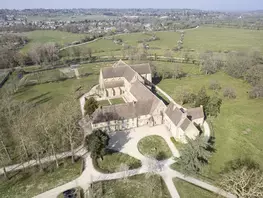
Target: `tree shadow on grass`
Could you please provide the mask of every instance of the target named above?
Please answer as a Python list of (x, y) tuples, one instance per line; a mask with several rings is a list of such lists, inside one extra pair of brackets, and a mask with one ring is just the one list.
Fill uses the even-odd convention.
[(45, 103), (49, 101), (53, 98), (51, 95), (50, 97), (46, 97), (42, 99), (35, 102), (34, 106), (35, 106)]
[(46, 93), (41, 94), (37, 96), (31, 98), (26, 101), (28, 102), (32, 102), (36, 100), (40, 99), (45, 96), (49, 94), (50, 94), (50, 92), (46, 92)]

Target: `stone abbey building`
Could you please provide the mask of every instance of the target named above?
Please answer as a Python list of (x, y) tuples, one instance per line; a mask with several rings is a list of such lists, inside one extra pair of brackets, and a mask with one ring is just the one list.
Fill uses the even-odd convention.
[(108, 131), (118, 131), (130, 129), (146, 125), (152, 126), (165, 124), (177, 141), (186, 142), (185, 136), (194, 139), (200, 133), (195, 124), (202, 125), (204, 121), (204, 113), (202, 107), (190, 109), (178, 108), (178, 105), (171, 103), (167, 106), (153, 93), (148, 85), (151, 83), (152, 79), (151, 69), (149, 64), (128, 65), (124, 62), (120, 60), (111, 67), (107, 67), (100, 70), (99, 85), (103, 98), (109, 99), (114, 98), (122, 98), (126, 102), (123, 104), (119, 104), (99, 107), (92, 115), (92, 129), (100, 129)]

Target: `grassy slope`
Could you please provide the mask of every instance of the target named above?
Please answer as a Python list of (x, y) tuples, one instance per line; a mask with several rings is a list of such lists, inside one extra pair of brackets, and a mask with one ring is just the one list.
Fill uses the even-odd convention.
[(100, 40), (87, 44), (76, 47), (78, 48), (82, 51), (86, 51), (89, 47), (90, 48), (93, 50), (93, 53), (100, 52), (109, 52), (110, 54), (110, 51), (120, 50), (123, 47), (120, 45), (115, 44), (112, 40), (100, 39)]
[(129, 45), (136, 46), (140, 43), (137, 42), (140, 40), (146, 39), (151, 37), (150, 36), (142, 33), (133, 33), (131, 34), (127, 34), (116, 36), (115, 35), (115, 39), (120, 38), (124, 41), (123, 42)]
[(138, 146), (138, 150), (144, 155), (147, 156), (151, 156), (157, 159), (163, 158), (161, 159), (166, 159), (172, 156), (172, 154), (168, 146), (163, 138), (159, 136), (155, 135), (152, 136), (149, 136), (144, 138), (140, 140), (137, 146)]
[(35, 30), (37, 31), (33, 31), (25, 33), (24, 34), (31, 40), (22, 50), (23, 52), (27, 52), (34, 43), (43, 43), (54, 42), (62, 45), (68, 43), (70, 44), (71, 43), (75, 41), (79, 41), (86, 36), (84, 35), (86, 34), (77, 34), (59, 31), (45, 30)]
[(143, 175), (138, 175), (130, 177), (128, 179), (124, 180), (113, 180), (94, 183), (92, 187), (93, 197), (96, 198), (124, 198), (122, 197), (136, 198), (140, 197), (141, 198), (168, 198), (171, 196), (170, 195), (165, 184), (160, 176), (156, 175), (149, 176)]
[(58, 169), (51, 170), (47, 172), (42, 173), (37, 170), (33, 168), (28, 169), (26, 173), (21, 172), (21, 173), (15, 176), (11, 179), (7, 181), (2, 177), (0, 179), (0, 197), (5, 198), (18, 198), (22, 197), (25, 198), (29, 198), (38, 194), (46, 191), (55, 187), (66, 183), (76, 178), (80, 175), (81, 160), (72, 165), (70, 160), (67, 160), (65, 164), (61, 164), (60, 168)]
[(100, 63), (95, 63), (81, 64), (81, 67), (78, 69), (80, 74), (82, 75), (86, 73), (91, 73), (98, 74), (99, 76), (100, 69), (104, 67), (110, 67), (116, 62), (102, 62)]
[[(223, 102), (220, 115), (213, 121), (216, 141), (216, 152), (211, 159), (211, 163), (207, 171), (212, 175), (220, 172), (224, 166), (226, 162), (239, 157), (251, 157), (263, 166), (263, 147), (261, 141), (263, 137), (262, 129), (263, 125), (262, 119), (263, 115), (263, 99), (253, 100), (248, 99), (247, 91), (251, 88), (249, 85), (241, 80), (235, 79), (221, 72), (213, 75), (203, 75), (188, 77), (181, 80), (171, 79), (161, 81), (159, 85), (161, 88), (169, 94), (177, 101), (178, 97), (178, 93), (185, 89), (187, 89), (196, 92), (203, 86), (208, 87), (211, 80), (217, 80), (223, 88), (227, 86), (235, 88), (237, 94), (237, 98), (233, 100), (223, 99)], [(246, 135), (241, 132), (249, 128), (251, 130), (250, 134)], [(209, 94), (216, 94), (209, 90)], [(222, 91), (218, 94), (222, 97)]]
[(177, 178), (174, 178), (173, 181), (178, 192), (181, 198), (193, 198), (191, 197), (198, 198), (219, 198), (219, 196), (213, 193), (206, 190), (193, 185), (189, 183), (184, 181)]
[(57, 105), (62, 101), (68, 96), (74, 92), (75, 90), (81, 86), (83, 90), (86, 90), (86, 92), (92, 87), (90, 86), (97, 84), (98, 80), (98, 76), (96, 75), (92, 75), (87, 77), (79, 79), (80, 80), (74, 79), (70, 79), (63, 81), (51, 83), (42, 84), (33, 86), (26, 87), (16, 94), (16, 98), (20, 100), (29, 101), (37, 103), (44, 103), (51, 107), (53, 107)]
[(128, 155), (123, 153), (114, 152), (108, 154), (103, 157), (103, 160), (99, 159), (97, 159), (98, 164), (99, 168), (107, 172), (114, 173), (114, 172), (118, 172), (120, 169), (121, 164), (126, 164), (130, 169), (139, 168), (141, 164), (140, 160), (139, 160)]
[(263, 31), (251, 30), (240, 29), (228, 28), (221, 28), (203, 27), (199, 27), (201, 28), (186, 31), (184, 42), (184, 48), (189, 49), (194, 49), (200, 52), (208, 50), (216, 51), (223, 50), (221, 51), (228, 50), (235, 50), (240, 51), (249, 50), (252, 48), (257, 47), (263, 51), (263, 46), (262, 42), (263, 35)]

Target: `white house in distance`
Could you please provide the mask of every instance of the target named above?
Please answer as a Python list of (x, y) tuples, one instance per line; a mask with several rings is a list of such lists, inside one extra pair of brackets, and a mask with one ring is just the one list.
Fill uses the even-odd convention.
[(178, 109), (175, 104), (171, 103), (167, 106), (155, 95), (145, 83), (147, 81), (152, 82), (151, 68), (149, 64), (128, 65), (124, 62), (120, 60), (111, 67), (102, 68), (100, 71), (99, 83), (99, 87), (102, 93), (103, 98), (118, 98), (122, 97), (126, 103), (122, 104), (103, 106), (97, 109), (93, 114), (91, 124), (93, 130), (98, 129), (109, 131), (117, 131), (129, 129), (146, 125), (153, 126), (163, 124), (165, 124), (177, 141), (186, 142), (185, 135), (194, 140), (200, 133), (195, 124), (202, 125), (204, 121), (204, 113), (202, 107), (190, 109)]

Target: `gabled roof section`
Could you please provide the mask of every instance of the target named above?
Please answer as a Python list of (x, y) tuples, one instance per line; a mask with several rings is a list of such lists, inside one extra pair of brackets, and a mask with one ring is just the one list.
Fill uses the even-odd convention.
[(104, 67), (106, 68), (102, 68), (102, 74), (104, 79), (110, 78), (121, 77), (122, 77), (125, 71), (126, 67), (114, 67), (116, 68), (110, 67)]
[(147, 103), (151, 104), (151, 108), (149, 112), (150, 113), (152, 113), (160, 103), (164, 103), (156, 97), (151, 91), (138, 80), (136, 80), (132, 85), (130, 91), (131, 94), (139, 101), (147, 101)]
[(189, 119), (193, 120), (202, 118), (206, 117), (204, 115), (203, 107), (196, 107), (198, 108), (193, 108), (189, 109), (186, 111), (187, 115), (189, 118)]
[(135, 71), (140, 74), (151, 74), (151, 71), (150, 64), (148, 63), (144, 64), (140, 64), (132, 65), (130, 67)]
[(122, 80), (115, 80), (117, 81), (104, 82), (104, 84), (105, 88), (109, 88), (122, 87), (124, 86), (124, 81)]
[(182, 123), (181, 123), (180, 127), (184, 132), (186, 130), (191, 123), (191, 121), (187, 118), (186, 117)]
[(136, 73), (133, 69), (128, 66), (120, 66), (116, 67), (110, 67), (102, 68), (102, 75), (104, 79), (111, 78), (122, 77), (126, 78), (126, 80), (130, 82), (136, 74)]
[(111, 121), (115, 120), (130, 119), (137, 118), (138, 116), (147, 115), (149, 114), (151, 108), (151, 104), (147, 101), (137, 101), (139, 102), (134, 102), (122, 104), (108, 106), (104, 106), (100, 108), (96, 109), (96, 110), (93, 114), (93, 119), (92, 119), (94, 124), (98, 123)]
[(167, 108), (165, 112), (166, 114), (175, 125), (177, 126), (183, 117), (183, 112), (174, 105), (175, 104), (170, 103)]
[(114, 63), (112, 67), (126, 66), (130, 66), (129, 65), (125, 63), (125, 62), (120, 59), (118, 62)]

